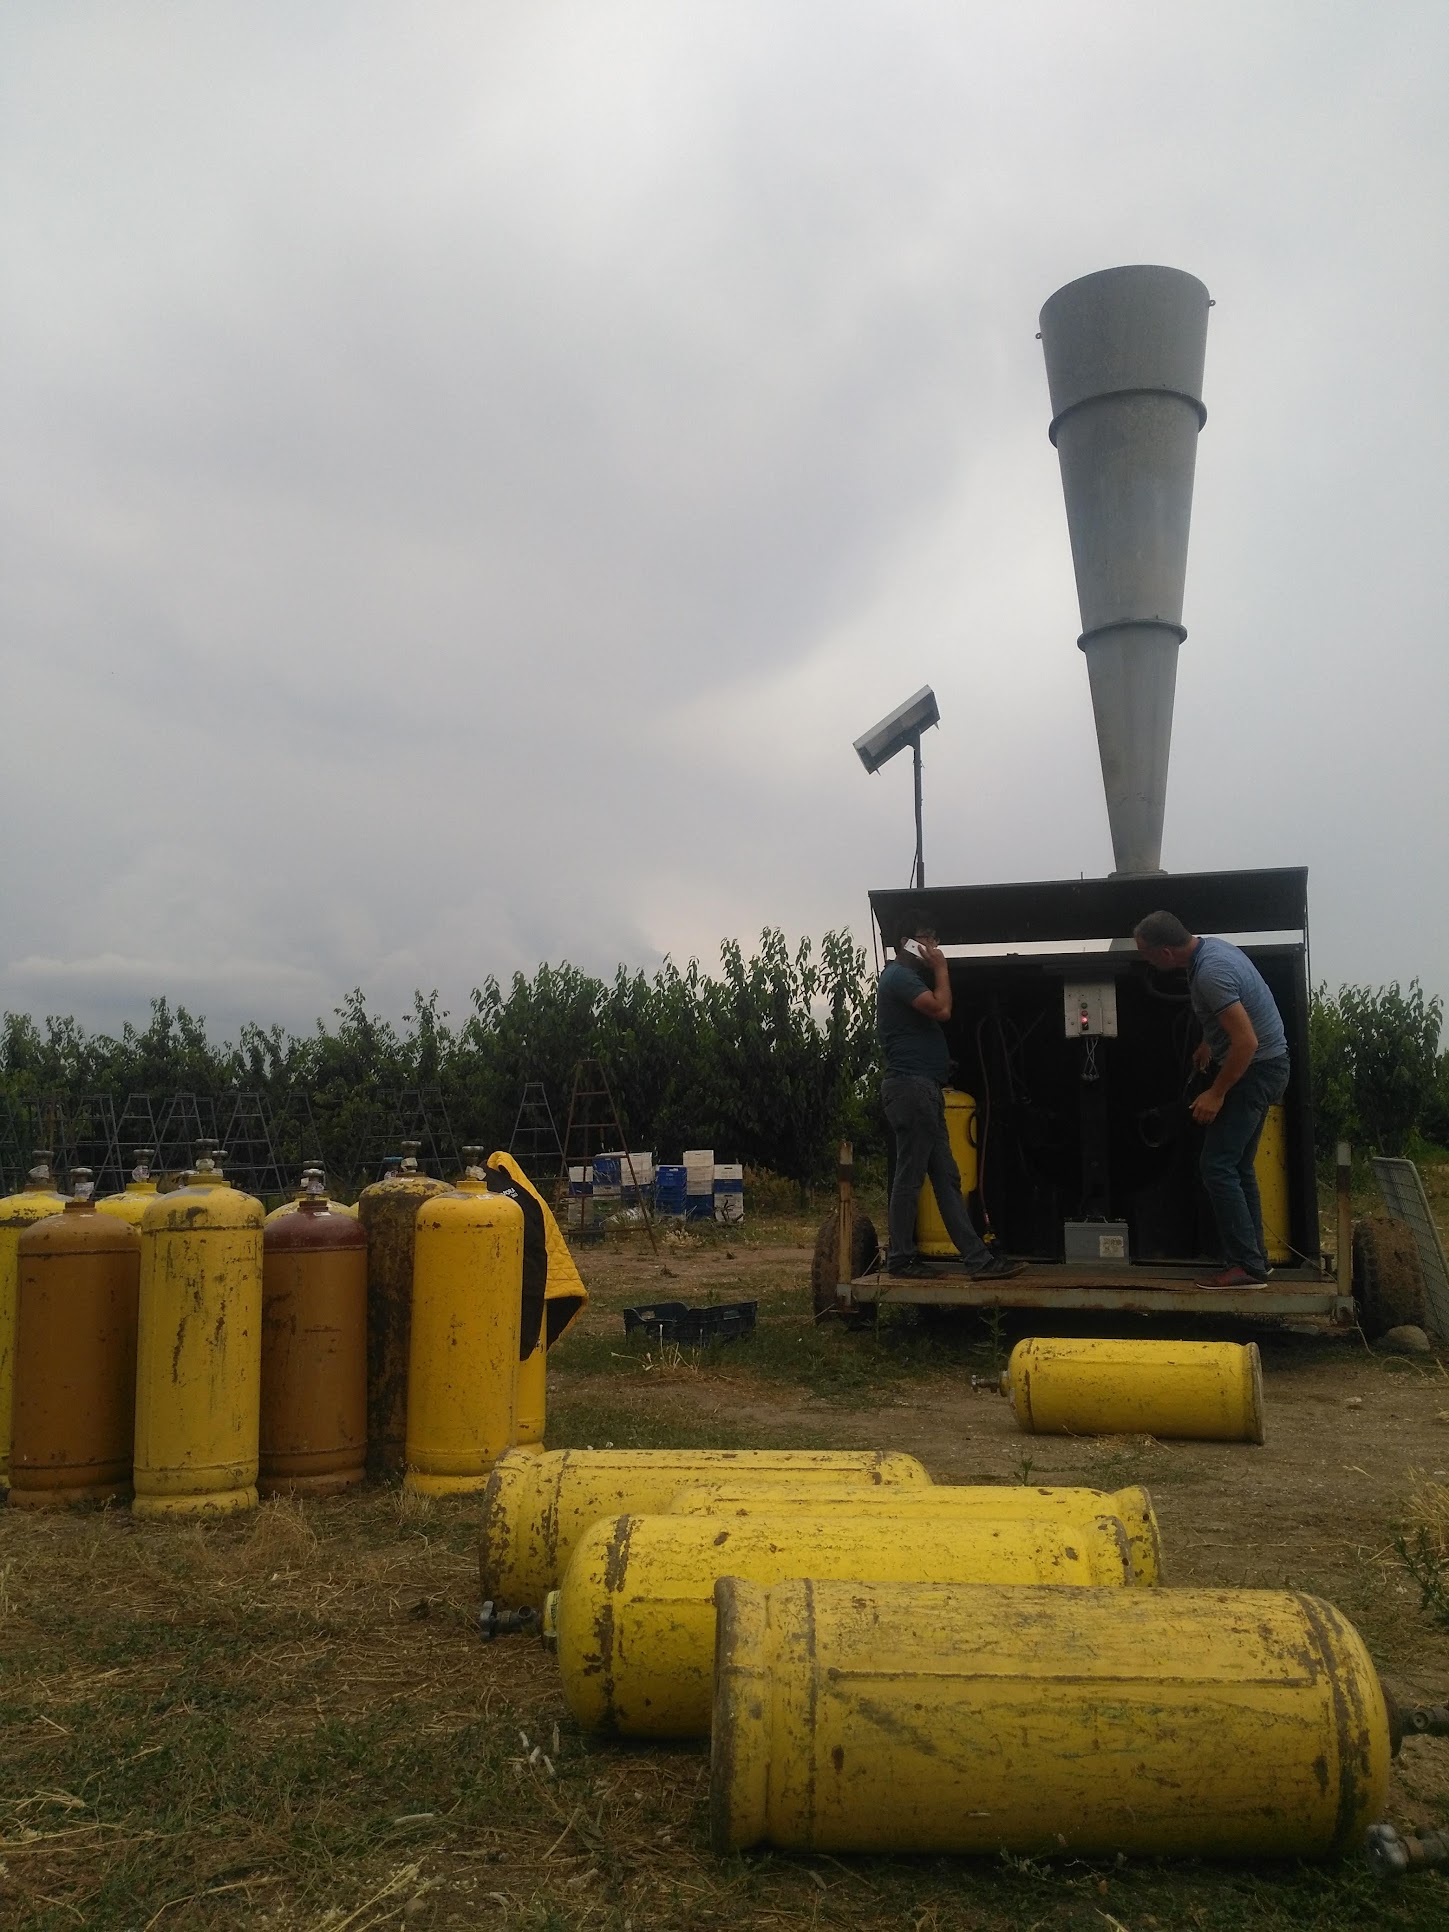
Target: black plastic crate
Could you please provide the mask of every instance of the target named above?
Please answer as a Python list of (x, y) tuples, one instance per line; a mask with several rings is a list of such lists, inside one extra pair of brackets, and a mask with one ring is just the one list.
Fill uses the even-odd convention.
[(754, 1334), (758, 1302), (749, 1301), (707, 1306), (691, 1306), (682, 1302), (667, 1301), (623, 1310), (623, 1317), (626, 1334), (641, 1330), (650, 1331), (660, 1342), (673, 1342), (683, 1346), (698, 1346), (717, 1341), (733, 1340)]

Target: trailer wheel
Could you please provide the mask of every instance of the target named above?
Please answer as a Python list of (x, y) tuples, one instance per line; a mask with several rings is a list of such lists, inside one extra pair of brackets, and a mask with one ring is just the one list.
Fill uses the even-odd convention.
[[(817, 1235), (812, 1262), (811, 1279), (813, 1305), (816, 1319), (823, 1319), (842, 1312), (842, 1305), (837, 1297), (838, 1271), (839, 1211), (838, 1206), (825, 1220)], [(879, 1261), (878, 1239), (873, 1222), (865, 1215), (858, 1213), (853, 1218), (851, 1265), (852, 1279), (864, 1274)]]
[(1371, 1341), (1398, 1325), (1425, 1326), (1427, 1304), (1422, 1268), (1411, 1230), (1403, 1221), (1385, 1214), (1354, 1223), (1352, 1259), (1353, 1292), (1363, 1332)]

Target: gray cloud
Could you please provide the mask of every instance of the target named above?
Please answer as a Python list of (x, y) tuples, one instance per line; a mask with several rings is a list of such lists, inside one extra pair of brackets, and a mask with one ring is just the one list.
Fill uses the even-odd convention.
[(0, 244), (6, 264), (1, 628), (6, 656), (0, 1000), (114, 1024), (163, 989), (226, 1025), (249, 1015), (304, 1023), (359, 982), (390, 1008), (435, 983), (456, 1008), (476, 979), (565, 954), (590, 967), (706, 951), (725, 933), (864, 924), (867, 887), (905, 880), (910, 838), (907, 774), (862, 778), (848, 741), (920, 681), (937, 685), (944, 723), (927, 748), (928, 859), (934, 881), (1075, 875), (1110, 863), (1034, 315), (1061, 281), (1118, 260), (1164, 260), (1201, 274), (1215, 294), (1165, 856), (1170, 867), (1309, 863), (1318, 976), (1448, 986), (1445, 585), (1436, 561), (1445, 509), (1443, 10), (1025, 5), (619, 4), (226, 9), (11, 6), (0, 25)]

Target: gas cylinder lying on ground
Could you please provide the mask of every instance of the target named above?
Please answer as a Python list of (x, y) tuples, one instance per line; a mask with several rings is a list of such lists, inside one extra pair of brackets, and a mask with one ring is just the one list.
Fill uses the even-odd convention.
[(142, 1219), (136, 1394), (134, 1512), (142, 1516), (243, 1510), (256, 1507), (259, 1430), (263, 1224), (262, 1203), (227, 1184), (217, 1163), (223, 1156), (210, 1141), (201, 1141), (195, 1168), (183, 1188), (158, 1196)]
[(1256, 1344), (1144, 1340), (1028, 1339), (1014, 1346), (999, 1391), (1010, 1399), (1019, 1427), (1029, 1433), (1086, 1435), (1147, 1434), (1162, 1438), (1264, 1442), (1264, 1412), (1261, 1361)]
[(931, 1479), (917, 1458), (897, 1452), (869, 1451), (611, 1450), (584, 1449), (509, 1454), (497, 1461), (483, 1498), (479, 1575), (484, 1599), (541, 1609), (548, 1591), (557, 1588), (579, 1536), (602, 1518), (662, 1511), (680, 1487), (696, 1479), (727, 1476), (736, 1484), (858, 1484), (863, 1487), (929, 1485)]
[(263, 1234), (262, 1348), (258, 1486), (260, 1494), (332, 1495), (360, 1483), (365, 1474), (367, 1239), (354, 1217), (337, 1211), (323, 1190), (321, 1170), (311, 1170), (308, 1189), (291, 1213), (269, 1215)]
[(568, 1709), (586, 1728), (632, 1737), (677, 1738), (705, 1736), (709, 1731), (715, 1636), (714, 1584), (724, 1574), (766, 1586), (800, 1574), (841, 1579), (1123, 1586), (1131, 1580), (1126, 1538), (1120, 1523), (1110, 1516), (1077, 1523), (1043, 1520), (961, 1520), (832, 1514), (828, 1518), (781, 1512), (726, 1522), (711, 1516), (635, 1515), (596, 1523), (578, 1541), (559, 1590), (547, 1597), (544, 1639), (556, 1647)]
[(154, 1149), (137, 1147), (133, 1152), (133, 1169), (127, 1186), (120, 1192), (97, 1199), (95, 1205), (101, 1213), (116, 1217), (138, 1230), (146, 1209), (157, 1198), (159, 1190), (151, 1172), (151, 1162), (154, 1157)]
[(1388, 1709), (1373, 1666), (1356, 1632), (1330, 1605), (1298, 1593), (1226, 1590), (1123, 1591), (792, 1581), (767, 1589), (728, 1578), (717, 1586), (718, 1627), (711, 1772), (712, 1844), (721, 1854), (760, 1845), (842, 1852), (1328, 1857), (1358, 1848), (1386, 1802), (1392, 1742)]
[(1107, 1493), (1090, 1488), (999, 1485), (939, 1485), (871, 1491), (818, 1484), (801, 1493), (744, 1489), (736, 1482), (704, 1482), (685, 1487), (668, 1501), (667, 1514), (714, 1514), (733, 1520), (784, 1512), (814, 1515), (833, 1521), (835, 1515), (889, 1516), (913, 1522), (936, 1519), (991, 1521), (1027, 1519), (1079, 1524), (1100, 1517), (1113, 1517), (1121, 1523), (1127, 1539), (1133, 1584), (1152, 1587), (1163, 1583), (1161, 1536), (1148, 1490), (1138, 1486)]
[[(34, 1222), (20, 1233), (10, 1506), (42, 1508), (122, 1500), (131, 1493), (140, 1240), (135, 1229), (116, 1216), (101, 1214), (89, 1194), (79, 1192), (59, 1213)], [(89, 1175), (79, 1168), (71, 1173), (72, 1184), (87, 1186)]]
[(421, 1172), (416, 1158), (420, 1142), (406, 1141), (398, 1169), (360, 1192), (357, 1217), (368, 1239), (368, 1290), (367, 1335), (368, 1362), (367, 1471), (373, 1479), (400, 1475), (405, 1465), (408, 1367), (412, 1301), (415, 1225), (418, 1208), (424, 1201), (446, 1191), (446, 1184)]
[(545, 1197), (528, 1179), (521, 1167), (508, 1153), (500, 1151), (488, 1156), (488, 1169), (502, 1173), (537, 1202), (543, 1218), (547, 1263), (543, 1324), (539, 1339), (519, 1369), (516, 1446), (543, 1445), (546, 1421), (546, 1353), (562, 1335), (588, 1301), (588, 1294), (566, 1242)]
[(21, 1231), (33, 1222), (61, 1213), (67, 1203), (55, 1184), (50, 1150), (35, 1150), (24, 1187), (16, 1193), (0, 1199), (0, 1488), (9, 1482), (18, 1271), (18, 1244)]
[(473, 1186), (430, 1196), (417, 1209), (407, 1395), (406, 1488), (422, 1494), (439, 1495), (483, 1490), (496, 1460), (510, 1449), (514, 1433), (521, 1343), (524, 1218), (518, 1203), (469, 1175)]

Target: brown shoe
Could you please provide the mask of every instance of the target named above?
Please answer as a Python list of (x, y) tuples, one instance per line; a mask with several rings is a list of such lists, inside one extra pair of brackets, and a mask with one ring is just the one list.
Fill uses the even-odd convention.
[(1255, 1275), (1238, 1266), (1232, 1266), (1209, 1280), (1199, 1281), (1193, 1285), (1201, 1288), (1218, 1289), (1245, 1289), (1260, 1288), (1267, 1285), (1267, 1277)]

